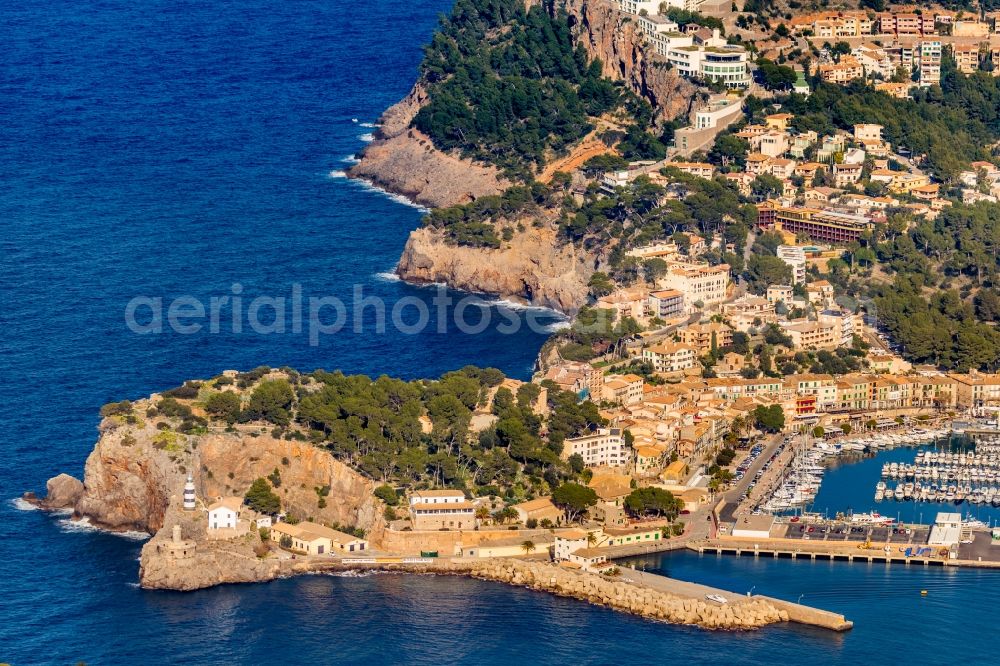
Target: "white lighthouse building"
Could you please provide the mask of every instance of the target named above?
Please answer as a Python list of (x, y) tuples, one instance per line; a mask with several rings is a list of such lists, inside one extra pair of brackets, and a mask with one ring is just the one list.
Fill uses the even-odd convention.
[(195, 488), (192, 475), (188, 474), (183, 493), (183, 509), (186, 511), (194, 511), (196, 508), (196, 499)]

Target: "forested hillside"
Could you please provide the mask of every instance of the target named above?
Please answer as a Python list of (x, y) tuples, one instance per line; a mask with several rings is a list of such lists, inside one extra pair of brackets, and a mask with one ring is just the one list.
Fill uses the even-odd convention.
[[(1000, 293), (998, 289), (1000, 237), (1000, 204), (982, 202), (971, 206), (956, 204), (946, 209), (934, 220), (918, 220), (903, 212), (894, 213), (866, 243), (853, 246), (848, 257), (862, 276), (871, 275), (875, 267), (889, 278), (873, 282), (863, 279), (853, 285), (859, 293), (872, 299), (872, 312), (903, 346), (904, 354), (913, 361), (958, 370), (981, 368), (996, 370), (1000, 365), (1000, 332), (996, 327), (1000, 314)], [(845, 287), (846, 263), (833, 265), (835, 280)]]
[[(146, 417), (180, 419), (179, 432), (199, 433), (210, 427), (240, 428), (242, 424), (268, 423), (275, 437), (310, 441), (376, 481), (407, 487), (443, 486), (464, 488), (476, 493), (523, 498), (535, 492), (548, 492), (564, 481), (581, 477), (582, 461), (560, 459), (564, 439), (604, 423), (592, 402), (578, 403), (577, 395), (549, 386), (544, 417), (535, 407), (543, 389), (538, 384), (522, 384), (515, 392), (500, 386), (505, 377), (498, 369), (467, 367), (433, 380), (406, 381), (383, 376), (376, 379), (321, 370), (302, 375), (290, 369), (274, 370), (264, 367), (232, 377), (220, 376), (205, 382), (191, 382), (163, 394), (164, 398)], [(128, 402), (107, 405), (101, 415), (132, 414)], [(473, 428), (473, 416), (495, 418), (491, 424)], [(270, 483), (280, 482), (280, 471)]]
[[(525, 11), (522, 0), (458, 0), (449, 18), (443, 20), (431, 44), (426, 47), (421, 72), (430, 100), (415, 117), (413, 125), (431, 137), (436, 147), (444, 151), (458, 150), (465, 156), (501, 167), (509, 177), (530, 182), (537, 168), (595, 129), (591, 119), (622, 107), (634, 134), (644, 132), (652, 114), (647, 104), (601, 75), (600, 63), (589, 61), (583, 47), (574, 47), (565, 16), (552, 9), (552, 1)], [(664, 147), (652, 136), (636, 141), (634, 135), (631, 144), (637, 157), (662, 156)]]

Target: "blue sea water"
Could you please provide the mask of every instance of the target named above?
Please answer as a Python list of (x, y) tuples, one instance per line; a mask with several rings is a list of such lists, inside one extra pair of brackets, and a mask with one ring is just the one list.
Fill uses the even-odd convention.
[[(1000, 509), (988, 505), (976, 505), (966, 502), (960, 503), (885, 500), (878, 502), (874, 501), (875, 486), (882, 479), (881, 472), (884, 464), (895, 462), (913, 464), (919, 451), (953, 451), (972, 450), (973, 444), (966, 437), (942, 438), (942, 439), (917, 446), (910, 446), (876, 451), (874, 455), (846, 455), (843, 460), (836, 459), (831, 463), (813, 503), (808, 509), (832, 517), (839, 513), (860, 513), (877, 512), (905, 523), (933, 523), (938, 512), (958, 512), (991, 525), (997, 524), (1000, 519)], [(891, 490), (902, 481), (890, 479), (884, 479)]]
[[(229, 586), (187, 594), (140, 591), (136, 586), (140, 541), (91, 531), (17, 504), (12, 499), (62, 470), (79, 475), (96, 436), (97, 410), (105, 402), (144, 395), (229, 368), (247, 369), (262, 364), (427, 378), (469, 363), (497, 366), (515, 377), (526, 377), (545, 332), (463, 334), (452, 321), (442, 333), (378, 332), (367, 310), (360, 331), (321, 336), (312, 345), (306, 332), (235, 332), (224, 316), (218, 332), (136, 334), (126, 326), (125, 307), (135, 297), (200, 300), (225, 296), (289, 298), (297, 284), (305, 296), (351, 299), (356, 285), (391, 304), (407, 296), (429, 304), (436, 290), (408, 286), (387, 277), (421, 212), (338, 176), (371, 129), (363, 126), (406, 92), (414, 79), (421, 48), (450, 0), (385, 0), (381, 2), (224, 0), (51, 0), (0, 4), (0, 344), (0, 562), (0, 660), (15, 664), (326, 663), (641, 663), (676, 657), (698, 664), (723, 659), (737, 663), (847, 663), (880, 654), (899, 660), (926, 657), (921, 634), (910, 629), (923, 618), (934, 618), (939, 636), (959, 640), (958, 614), (982, 650), (987, 644), (985, 625), (997, 601), (995, 580), (986, 573), (874, 569), (832, 565), (819, 576), (814, 565), (674, 556), (648, 561), (688, 578), (792, 596), (811, 588), (819, 601), (860, 621), (858, 630), (844, 638), (787, 628), (751, 634), (713, 636), (694, 629), (668, 627), (532, 592), (461, 579), (385, 576), (361, 578), (309, 577), (253, 586)], [(537, 313), (542, 327), (559, 324), (552, 314)], [(918, 587), (934, 590), (927, 600), (912, 594)]]

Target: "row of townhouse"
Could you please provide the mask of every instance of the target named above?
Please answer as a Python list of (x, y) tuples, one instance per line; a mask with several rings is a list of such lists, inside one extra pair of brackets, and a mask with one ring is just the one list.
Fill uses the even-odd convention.
[(884, 374), (852, 374), (840, 376), (821, 374), (806, 374), (775, 378), (744, 379), (740, 378), (713, 378), (704, 380), (706, 386), (720, 399), (734, 401), (747, 398), (775, 402), (795, 400), (798, 414), (854, 411), (876, 411), (917, 408), (966, 409), (1000, 405), (1000, 375), (975, 372), (966, 373), (900, 375)]
[(915, 12), (882, 12), (877, 14), (863, 11), (830, 11), (800, 16), (792, 19), (790, 23), (793, 29), (801, 34), (805, 33), (819, 39), (837, 39), (859, 37), (871, 35), (886, 35), (907, 37), (949, 34), (956, 37), (982, 37), (990, 34), (990, 24), (976, 19), (960, 18), (955, 13), (942, 10)]

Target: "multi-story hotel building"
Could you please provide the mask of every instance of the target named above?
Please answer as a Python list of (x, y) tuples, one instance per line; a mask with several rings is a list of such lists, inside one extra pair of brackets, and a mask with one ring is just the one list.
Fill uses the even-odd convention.
[(837, 243), (849, 243), (856, 240), (864, 233), (874, 228), (874, 224), (869, 217), (803, 207), (785, 207), (772, 202), (765, 202), (758, 207), (758, 224), (761, 228), (784, 230), (794, 233), (803, 233), (814, 239)]

